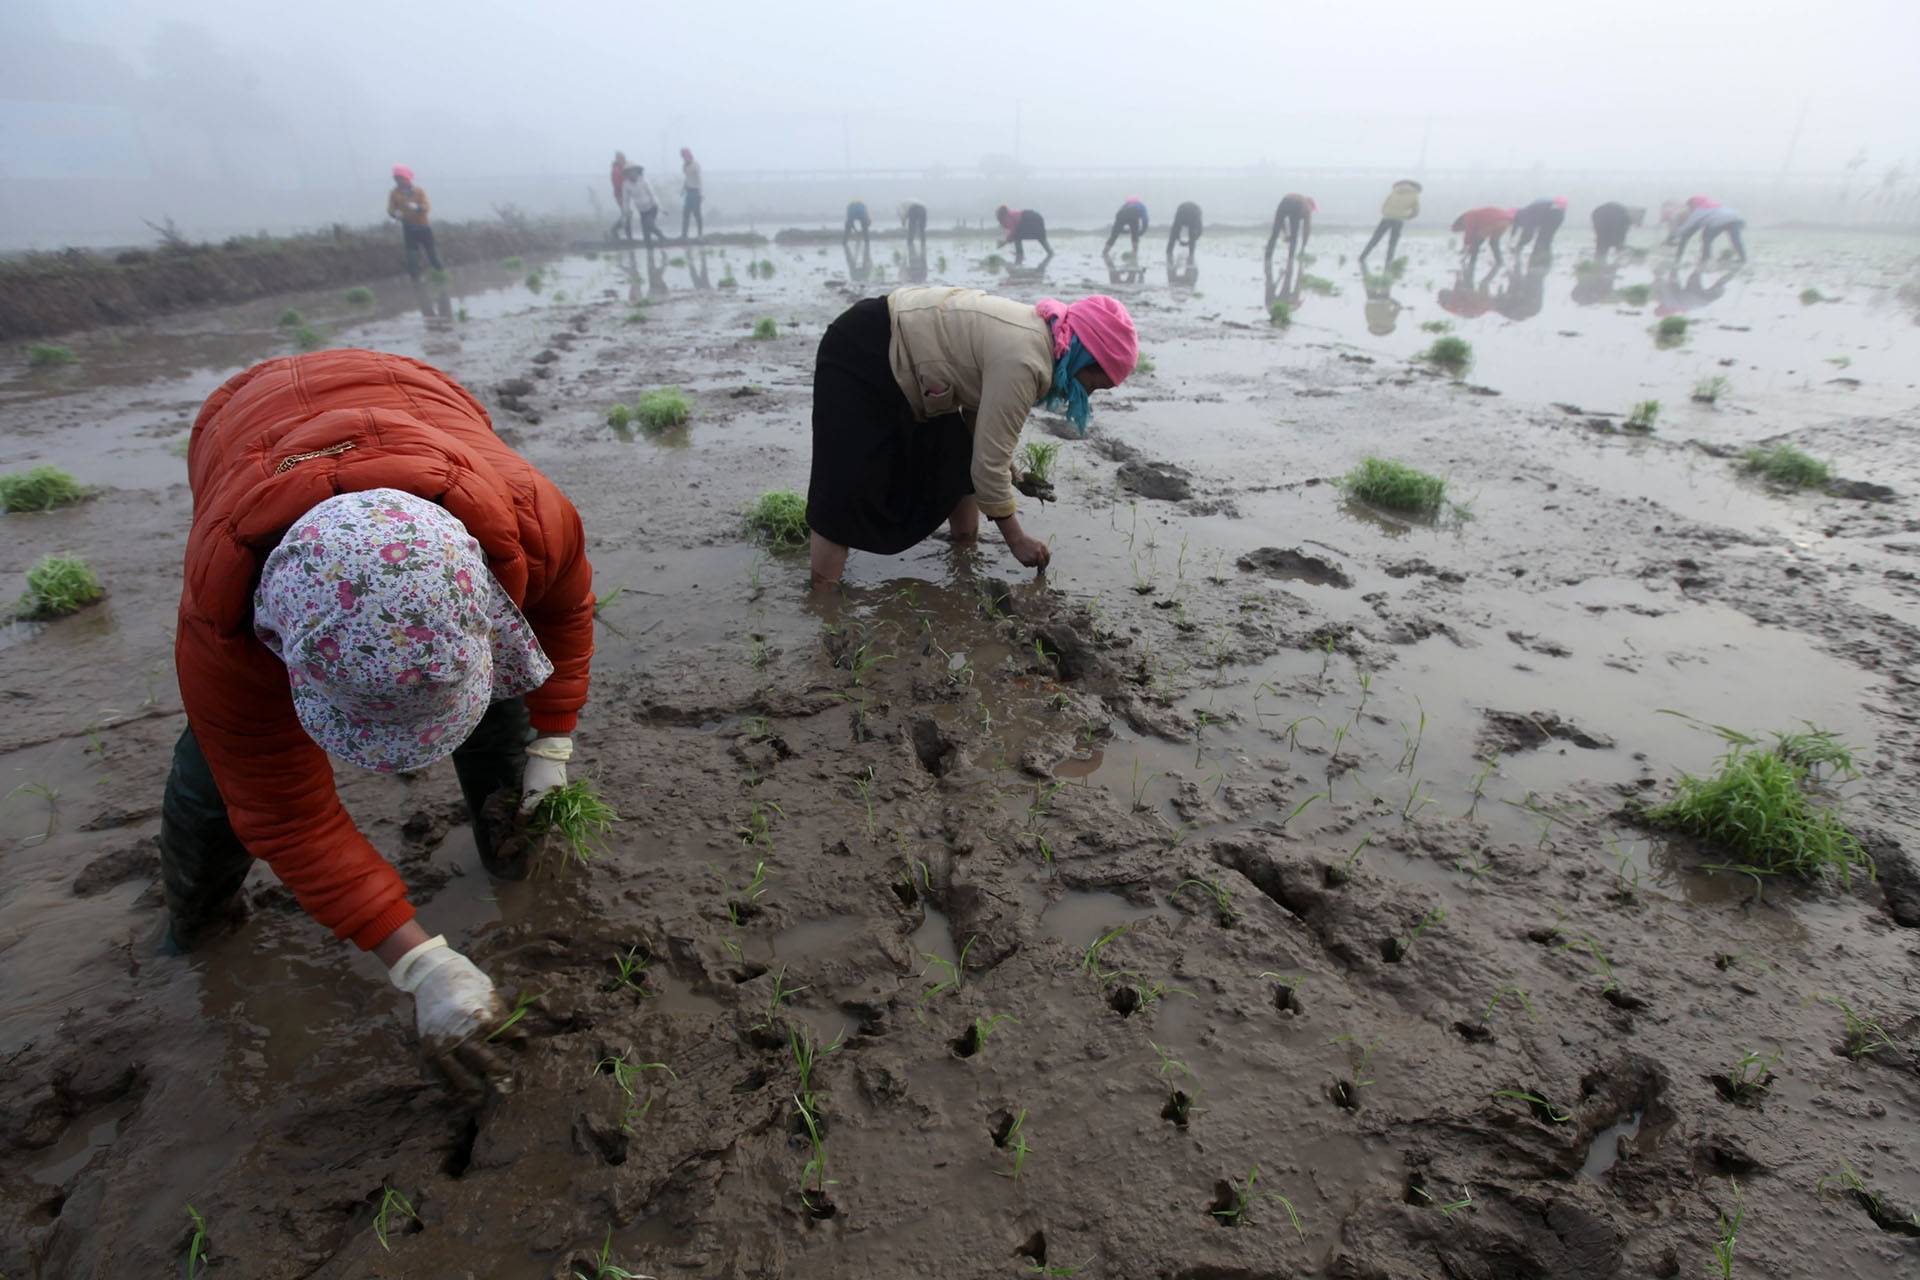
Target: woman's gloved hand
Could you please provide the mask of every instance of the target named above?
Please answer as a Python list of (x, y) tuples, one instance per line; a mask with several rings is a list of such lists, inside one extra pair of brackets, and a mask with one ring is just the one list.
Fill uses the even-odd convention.
[(392, 983), (415, 998), (416, 1023), (426, 1056), (440, 1067), (459, 1093), (479, 1098), (489, 1086), (505, 1090), (511, 1073), (488, 1036), (505, 1024), (510, 1012), (489, 977), (462, 954), (450, 948), (442, 934), (409, 949), (388, 971)]
[(566, 765), (572, 754), (571, 737), (540, 737), (526, 747), (527, 758), (523, 775), (521, 812), (531, 812), (543, 795), (567, 784)]

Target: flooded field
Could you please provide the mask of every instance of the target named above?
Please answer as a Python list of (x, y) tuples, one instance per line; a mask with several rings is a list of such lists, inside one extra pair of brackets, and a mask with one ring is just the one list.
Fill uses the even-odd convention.
[[(371, 306), (300, 295), (72, 341), (78, 363), (40, 370), (8, 351), (0, 384), (0, 470), (52, 461), (104, 491), (49, 515), (0, 517), (4, 592), (47, 552), (85, 554), (109, 594), (74, 618), (0, 628), (0, 1153), (0, 1274), (22, 1278), (186, 1273), (197, 1213), (213, 1273), (249, 1277), (671, 1276), (1584, 1277), (1713, 1275), (1729, 1238), (1735, 1276), (1885, 1277), (1920, 1268), (1920, 879), (1909, 851), (1920, 838), (1920, 329), (1910, 300), (1920, 241), (1811, 232), (1753, 233), (1753, 265), (1673, 273), (1662, 253), (1602, 273), (1570, 230), (1545, 268), (1459, 273), (1446, 237), (1409, 235), (1397, 281), (1362, 276), (1359, 234), (1333, 230), (1284, 281), (1262, 272), (1262, 236), (1206, 236), (1194, 267), (1108, 265), (1085, 235), (1010, 277), (990, 241), (935, 240), (924, 277), (1032, 298), (1114, 292), (1132, 307), (1152, 369), (1096, 399), (1090, 438), (1064, 440), (1054, 504), (1022, 503), (1054, 563), (1036, 579), (997, 542), (851, 558), (845, 596), (810, 596), (804, 557), (768, 556), (744, 537), (739, 513), (766, 488), (806, 489), (813, 346), (847, 303), (920, 274), (883, 244), (866, 263), (834, 247), (594, 255), (377, 288)], [(508, 885), (481, 870), (449, 765), (407, 778), (339, 770), (342, 799), (407, 879), (426, 925), (536, 1004), (513, 1091), (466, 1110), (416, 1061), (410, 1011), (373, 960), (333, 942), (260, 867), (242, 932), (191, 958), (164, 957), (153, 832), (180, 714), (171, 643), (189, 506), (182, 442), (201, 399), (242, 366), (291, 351), (285, 309), (330, 341), (415, 355), (453, 373), (582, 510), (604, 610), (576, 761), (626, 816), (604, 857)], [(1768, 740), (1811, 721), (1855, 747), (1861, 776), (1834, 788), (1880, 875), (1821, 887), (1715, 869), (1725, 855), (1646, 826), (1636, 811), (1715, 763), (1722, 725)], [(1467, 512), (1423, 523), (1366, 507), (1331, 482), (1370, 453), (1446, 475)], [(1873, 500), (1771, 490), (1737, 470), (1739, 450), (1780, 440), (1814, 453)], [(692, 421), (660, 437), (609, 427), (608, 407), (669, 383), (692, 396)], [(1447, 334), (1472, 343), (1473, 367), (1452, 379), (1416, 358)], [(1644, 400), (1661, 405), (1651, 433), (1624, 429)], [(1689, 318), (1683, 341), (1656, 340), (1667, 314)], [(1028, 439), (1072, 429), (1037, 412)]]

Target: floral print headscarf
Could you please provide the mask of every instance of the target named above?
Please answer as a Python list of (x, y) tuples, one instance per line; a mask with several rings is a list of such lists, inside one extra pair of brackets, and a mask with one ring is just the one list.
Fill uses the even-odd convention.
[(333, 496), (297, 519), (266, 561), (254, 599), (254, 634), (287, 665), (296, 713), (306, 733), (330, 753), (379, 772), (412, 772), (448, 755), (468, 737), (491, 703), (538, 689), (554, 671), (523, 615), (489, 571), (479, 545), (459, 520), (435, 503), (392, 488)]

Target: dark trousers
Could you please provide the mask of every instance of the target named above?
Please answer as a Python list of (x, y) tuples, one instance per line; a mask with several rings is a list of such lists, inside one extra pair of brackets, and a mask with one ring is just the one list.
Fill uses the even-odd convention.
[(1014, 229), (1013, 240), (1017, 262), (1024, 260), (1023, 244), (1027, 239), (1038, 239), (1047, 257), (1051, 257), (1053, 253), (1046, 234), (1044, 218), (1034, 210), (1025, 210), (1021, 215)]
[(683, 212), (682, 239), (687, 240), (689, 225), (697, 225), (699, 235), (704, 236), (704, 224), (702, 212), (702, 192), (698, 190), (689, 190), (684, 193)]
[(1188, 219), (1177, 212), (1170, 226), (1167, 255), (1170, 259), (1183, 240), (1190, 256), (1196, 247), (1202, 228), (1197, 218)]
[(843, 244), (850, 243), (857, 227), (863, 244), (870, 244), (870, 220), (865, 218), (851, 218), (846, 221), (843, 231)]
[(1270, 261), (1278, 242), (1284, 234), (1288, 245), (1288, 263), (1292, 264), (1298, 252), (1303, 232), (1306, 226), (1307, 208), (1297, 201), (1285, 200), (1278, 205), (1264, 254), (1265, 260)]
[(908, 210), (906, 225), (907, 241), (910, 249), (917, 239), (922, 255), (926, 253), (926, 236), (927, 214), (923, 207), (915, 207)]
[(1137, 206), (1126, 206), (1116, 216), (1102, 254), (1110, 252), (1121, 234), (1130, 235), (1132, 250), (1137, 256), (1140, 242), (1146, 229), (1146, 218)]
[(1724, 227), (1707, 229), (1702, 231), (1702, 254), (1701, 261), (1703, 265), (1711, 259), (1713, 241), (1717, 236), (1724, 233), (1728, 238), (1740, 261), (1744, 264), (1748, 259), (1742, 236), (1743, 223), (1735, 223)]
[(1397, 246), (1404, 224), (1402, 219), (1383, 218), (1376, 227), (1371, 237), (1359, 255), (1363, 261), (1384, 237), (1388, 239), (1387, 258), (1389, 265), (1397, 255)]
[[(171, 918), (174, 944), (181, 950), (190, 950), (198, 939), (242, 912), (235, 900), (254, 860), (232, 829), (225, 803), (190, 725), (178, 739), (163, 797), (159, 844), (163, 891)], [(492, 703), (470, 736), (451, 754), (456, 775), (473, 821), (474, 834), (484, 861), (491, 856), (486, 828), (480, 816), (487, 797), (504, 788), (518, 786), (523, 776), (529, 723), (523, 697)]]
[(403, 225), (403, 239), (406, 262), (409, 275), (416, 280), (421, 277), (421, 258), (422, 252), (434, 270), (445, 270), (437, 253), (431, 228), (426, 226)]

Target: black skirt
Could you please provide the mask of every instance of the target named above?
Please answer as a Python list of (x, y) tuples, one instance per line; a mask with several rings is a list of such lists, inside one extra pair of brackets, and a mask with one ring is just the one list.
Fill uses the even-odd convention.
[(947, 519), (960, 500), (971, 493), (972, 436), (960, 415), (950, 414), (917, 423), (890, 366), (891, 320), (886, 297), (857, 301), (828, 327), (817, 352), (812, 419), (813, 453), (806, 514), (810, 528), (835, 543), (878, 554), (898, 554), (925, 539)]

